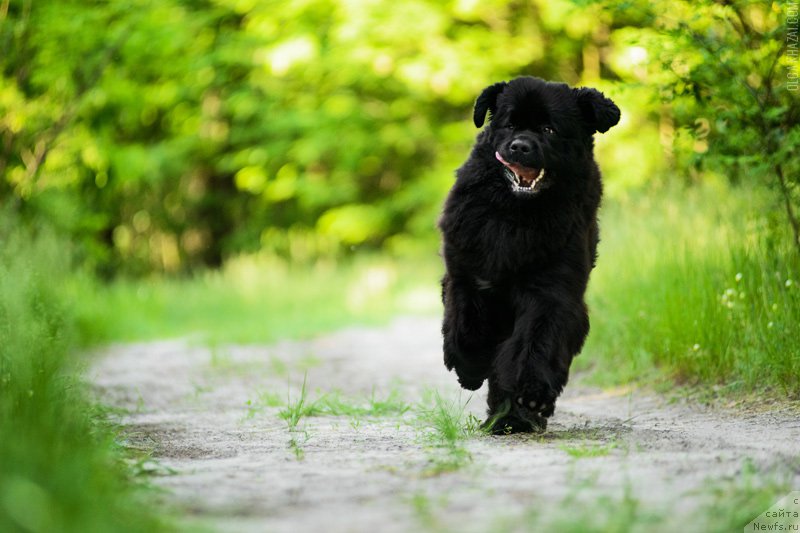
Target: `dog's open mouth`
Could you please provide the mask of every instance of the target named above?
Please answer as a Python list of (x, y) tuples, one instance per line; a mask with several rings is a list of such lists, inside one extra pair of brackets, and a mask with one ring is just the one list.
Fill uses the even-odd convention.
[(545, 176), (546, 172), (542, 167), (542, 169), (530, 167), (526, 167), (521, 165), (505, 161), (498, 151), (494, 155), (505, 167), (506, 176), (509, 178), (515, 191), (533, 192)]

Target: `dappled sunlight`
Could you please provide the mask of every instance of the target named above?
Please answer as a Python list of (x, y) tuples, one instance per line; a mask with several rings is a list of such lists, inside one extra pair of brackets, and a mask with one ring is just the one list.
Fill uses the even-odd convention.
[(352, 282), (347, 291), (347, 296), (346, 303), (349, 309), (356, 311), (361, 311), (373, 300), (379, 298), (386, 298), (393, 283), (395, 282), (397, 273), (394, 269), (388, 266), (374, 266), (366, 269), (357, 279)]
[(237, 291), (242, 298), (255, 299), (267, 297), (266, 289), (271, 286), (279, 286), (288, 274), (289, 264), (277, 257), (266, 254), (253, 254), (251, 255), (242, 255), (231, 258), (227, 261), (222, 271), (217, 275), (210, 273), (206, 275), (206, 279), (215, 279)]
[(396, 312), (409, 315), (432, 314), (441, 312), (441, 299), (436, 277), (431, 276), (427, 279), (419, 277), (412, 265), (403, 262), (400, 269), (395, 266), (385, 265), (368, 268), (355, 280), (351, 284), (348, 290), (346, 304), (351, 311), (362, 311), (370, 306), (374, 306), (376, 300), (392, 300)]

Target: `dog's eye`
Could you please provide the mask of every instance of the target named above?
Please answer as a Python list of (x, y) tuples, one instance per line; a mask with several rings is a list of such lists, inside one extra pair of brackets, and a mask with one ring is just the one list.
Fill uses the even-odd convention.
[(506, 125), (506, 128), (513, 131), (515, 128), (513, 124), (510, 123)]
[(548, 135), (552, 135), (555, 134), (555, 130), (551, 127), (549, 126), (545, 126), (542, 128), (542, 132)]

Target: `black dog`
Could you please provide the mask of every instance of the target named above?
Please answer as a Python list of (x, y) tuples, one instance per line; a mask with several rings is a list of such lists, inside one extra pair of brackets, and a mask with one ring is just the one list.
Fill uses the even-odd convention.
[(566, 383), (572, 358), (580, 351), (590, 328), (584, 296), (599, 240), (597, 214), (602, 192), (601, 177), (593, 156), (593, 133), (606, 131), (620, 121), (619, 107), (594, 88), (575, 88), (529, 76), (488, 86), (477, 99), (474, 110), (474, 125), (481, 128), (488, 110), (491, 122), (478, 136), (468, 160), (457, 170), (457, 179), (445, 203), (440, 222), (446, 271), (442, 281), (444, 361), (448, 369), (455, 369), (462, 387), (475, 391), (489, 378), (489, 425), (495, 433), (542, 430), (553, 413), (556, 400)]

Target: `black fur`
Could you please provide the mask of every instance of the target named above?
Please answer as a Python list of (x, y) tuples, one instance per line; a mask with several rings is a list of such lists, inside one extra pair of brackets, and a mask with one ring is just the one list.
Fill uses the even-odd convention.
[[(439, 222), (446, 272), (442, 281), (444, 361), (448, 369), (455, 370), (462, 387), (476, 391), (487, 378), (489, 383), (488, 410), (494, 432), (543, 430), (566, 383), (572, 358), (580, 351), (590, 328), (584, 295), (595, 260), (598, 237), (597, 213), (602, 191), (600, 174), (593, 156), (593, 133), (606, 131), (619, 121), (619, 108), (595, 89), (577, 89), (527, 76), (487, 87), (475, 103), (474, 122), (479, 128), (489, 110), (491, 123), (479, 134), (468, 160), (459, 168)], [(518, 170), (545, 169), (545, 174), (532, 190), (517, 190), (511, 185)]]
[(496, 110), (497, 96), (503, 91), (507, 84), (506, 82), (498, 82), (484, 89), (481, 94), (477, 99), (474, 107), (473, 118), (474, 123), (477, 128), (483, 126), (486, 117), (487, 111), (493, 116)]

